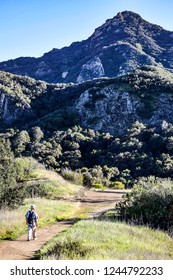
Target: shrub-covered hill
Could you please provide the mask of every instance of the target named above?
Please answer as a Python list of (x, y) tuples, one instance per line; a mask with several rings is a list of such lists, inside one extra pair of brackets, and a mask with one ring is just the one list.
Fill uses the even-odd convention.
[[(173, 74), (163, 69), (152, 67), (144, 67), (121, 77), (97, 79), (80, 84), (50, 84), (32, 79), (1, 72), (0, 77), (0, 95), (1, 137), (9, 138), (14, 157), (32, 156), (49, 168), (63, 173), (68, 179), (77, 180), (75, 176), (79, 176), (80, 183), (90, 186), (99, 185), (109, 186), (120, 181), (128, 187), (132, 185), (134, 180), (141, 176), (172, 177), (173, 163)], [(68, 173), (67, 169), (76, 170), (78, 174)]]
[(136, 70), (128, 75), (116, 78), (107, 78), (97, 79), (80, 84), (50, 84), (32, 79), (27, 77), (18, 76), (8, 73), (0, 72), (0, 109), (1, 131), (6, 127), (13, 127), (14, 125), (20, 128), (29, 124), (39, 126), (47, 131), (54, 131), (61, 129), (69, 128), (75, 125), (80, 125), (83, 127), (110, 133), (115, 134), (123, 133), (131, 126), (133, 122), (138, 121), (155, 126), (157, 123), (165, 121), (172, 123), (173, 117), (173, 74), (163, 69), (154, 67), (143, 67), (142, 69)]

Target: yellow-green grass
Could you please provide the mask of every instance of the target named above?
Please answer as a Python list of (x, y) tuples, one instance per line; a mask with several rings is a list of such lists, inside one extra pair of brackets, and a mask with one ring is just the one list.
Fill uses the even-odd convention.
[(40, 198), (30, 199), (25, 200), (24, 206), (21, 206), (16, 210), (11, 211), (7, 210), (1, 210), (0, 215), (0, 240), (4, 240), (9, 239), (13, 240), (25, 233), (26, 231), (25, 215), (31, 204), (35, 204), (37, 208), (36, 208), (39, 218), (39, 228), (45, 227), (46, 225), (55, 223), (59, 220), (67, 219), (73, 217), (78, 210), (79, 203), (75, 202), (60, 201), (43, 199)]
[(65, 180), (59, 175), (55, 172), (48, 170), (40, 169), (36, 169), (30, 173), (30, 178), (34, 180), (32, 181), (32, 180), (27, 183), (31, 185), (32, 187), (33, 182), (34, 181), (39, 182), (43, 185), (43, 191), (45, 196), (50, 199), (67, 198), (75, 196), (75, 197), (79, 194), (83, 187), (78, 185), (73, 184)]
[(124, 223), (116, 222), (92, 220), (77, 222), (74, 226), (73, 226), (53, 239), (37, 253), (36, 258), (43, 259), (77, 260), (109, 260), (113, 259), (117, 260), (166, 260), (173, 259), (173, 240), (165, 233), (158, 230), (153, 230), (147, 227), (139, 226), (131, 226)]

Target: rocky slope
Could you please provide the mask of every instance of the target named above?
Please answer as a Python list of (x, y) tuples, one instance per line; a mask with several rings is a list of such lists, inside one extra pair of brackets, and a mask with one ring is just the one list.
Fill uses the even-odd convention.
[(162, 123), (166, 125), (173, 122), (173, 74), (163, 69), (155, 67), (143, 67), (142, 69), (134, 71), (127, 75), (115, 78), (101, 78), (79, 84), (58, 84), (54, 85), (32, 79), (3, 72), (0, 72), (0, 109), (1, 131), (6, 127), (10, 127), (14, 126), (20, 127), (28, 125), (37, 125), (41, 127), (45, 130), (56, 130), (71, 127), (75, 125), (111, 133), (116, 134), (122, 133), (131, 126), (132, 122), (139, 121), (149, 125), (156, 126)]
[(150, 65), (162, 67), (173, 70), (173, 32), (165, 30), (161, 27), (157, 25), (149, 23), (133, 12), (126, 11), (117, 14), (114, 18), (107, 20), (103, 25), (96, 29), (92, 35), (86, 40), (79, 42), (72, 43), (69, 47), (65, 47), (61, 49), (56, 49), (44, 54), (41, 58), (22, 57), (0, 63), (0, 70), (7, 71), (16, 74), (25, 75), (52, 83), (64, 83), (73, 82), (78, 83), (100, 77), (116, 77), (127, 73), (144, 65)]

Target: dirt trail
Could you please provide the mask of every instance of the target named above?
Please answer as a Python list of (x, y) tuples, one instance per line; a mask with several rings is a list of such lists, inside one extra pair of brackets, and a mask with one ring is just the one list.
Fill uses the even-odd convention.
[[(49, 240), (59, 233), (63, 231), (72, 225), (72, 224), (68, 222), (57, 222), (57, 224), (40, 229), (38, 227), (38, 239), (34, 241), (29, 241), (31, 242), (26, 241), (26, 235), (23, 236), (14, 241), (4, 241), (0, 243), (0, 260), (27, 260), (32, 259), (33, 255), (37, 251)], [(114, 192), (101, 192), (87, 191), (80, 204), (80, 210), (81, 212), (89, 214), (89, 217), (93, 217), (99, 215), (103, 212), (114, 207), (116, 202), (121, 201), (122, 193)]]

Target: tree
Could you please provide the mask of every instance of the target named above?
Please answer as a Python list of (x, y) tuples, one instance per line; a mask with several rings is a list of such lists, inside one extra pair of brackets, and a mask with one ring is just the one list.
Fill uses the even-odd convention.
[(44, 134), (40, 127), (38, 126), (34, 127), (33, 127), (31, 131), (32, 137), (34, 139), (32, 139), (34, 143), (36, 143), (40, 142), (40, 140), (44, 138)]
[(14, 157), (10, 147), (10, 143), (9, 140), (3, 139), (1, 137), (0, 142), (0, 208), (5, 207), (11, 208), (15, 208), (18, 204), (22, 202), (24, 197), (24, 193), (20, 186), (19, 187), (16, 183), (16, 177), (15, 166)]
[(15, 154), (16, 156), (20, 156), (22, 153), (23, 152), (25, 151), (26, 146), (30, 143), (30, 139), (29, 135), (27, 131), (23, 130), (24, 131), (19, 132), (16, 136), (13, 141), (14, 148), (15, 150)]

